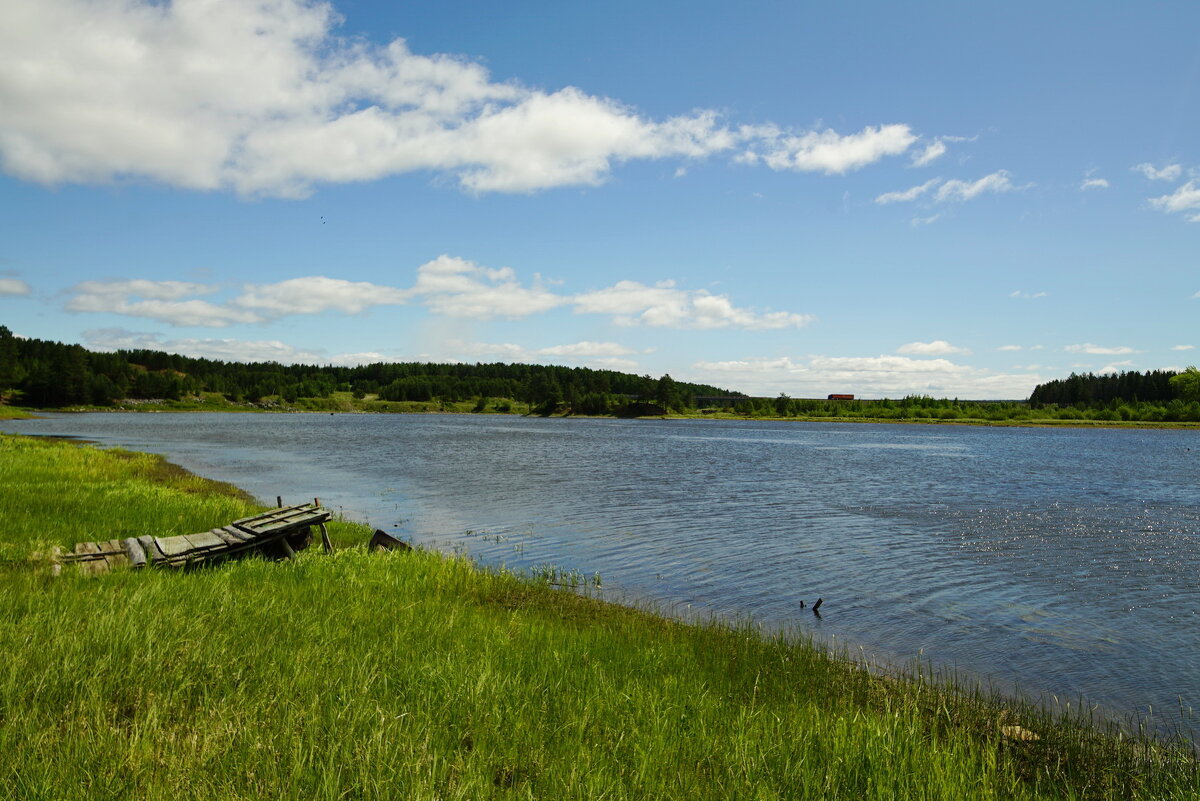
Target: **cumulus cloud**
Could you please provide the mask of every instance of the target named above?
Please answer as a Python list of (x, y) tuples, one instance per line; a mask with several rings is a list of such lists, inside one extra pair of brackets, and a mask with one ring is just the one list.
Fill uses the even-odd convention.
[(1137, 353), (1132, 347), (1125, 346), (1108, 347), (1087, 343), (1064, 346), (1064, 350), (1068, 352), (1080, 352), (1095, 355), (1120, 355)]
[(920, 153), (914, 154), (911, 163), (913, 167), (922, 167), (928, 165), (942, 156), (947, 151), (947, 147), (941, 139), (935, 139), (924, 148)]
[(969, 354), (970, 350), (955, 346), (944, 340), (936, 340), (929, 342), (914, 342), (903, 345), (897, 349), (897, 353), (908, 355), (936, 355)]
[(351, 366), (383, 361), (387, 358), (382, 354), (373, 352), (327, 355), (322, 352), (299, 349), (278, 340), (249, 341), (236, 339), (196, 338), (168, 339), (152, 333), (132, 331), (116, 328), (85, 330), (84, 337), (90, 347), (102, 351), (145, 349), (161, 351), (199, 358), (205, 358), (225, 361), (327, 364)]
[(517, 319), (563, 307), (571, 307), (575, 313), (610, 315), (616, 324), (687, 329), (739, 328), (753, 330), (802, 327), (814, 320), (810, 315), (738, 307), (726, 296), (702, 290), (684, 290), (667, 280), (651, 286), (627, 279), (608, 287), (572, 295), (553, 291), (539, 274), (524, 284), (511, 267), (490, 268), (444, 254), (418, 267), (414, 284), (405, 288), (319, 276), (300, 277), (270, 284), (248, 284), (240, 287), (240, 293), (222, 302), (197, 298), (221, 291), (217, 285), (170, 281), (126, 280), (82, 282), (71, 289), (65, 307), (70, 311), (112, 313), (157, 320), (176, 326), (224, 327), (239, 323), (263, 323), (285, 316), (317, 314), (330, 311), (356, 315), (374, 307), (415, 304), (443, 316), (486, 320), (498, 317)]
[(1133, 362), (1128, 360), (1125, 360), (1117, 362), (1111, 363), (1101, 368), (1096, 371), (1097, 374), (1112, 374), (1126, 371), (1133, 366)]
[(1169, 348), (1173, 351), (1185, 351), (1190, 350), (1196, 347), (1193, 345), (1176, 345)]
[(357, 314), (372, 306), (402, 304), (408, 299), (408, 293), (394, 288), (367, 282), (354, 282), (321, 276), (310, 276), (286, 280), (275, 284), (247, 285), (242, 294), (233, 301), (236, 306), (257, 311), (265, 315), (278, 316), (301, 314), (314, 314), (333, 309), (348, 314)]
[(538, 353), (543, 355), (562, 356), (614, 357), (629, 355), (638, 352), (626, 346), (611, 342), (580, 341), (582, 342), (565, 345), (552, 346), (539, 349)]
[(1100, 178), (1085, 178), (1081, 183), (1079, 187), (1080, 191), (1084, 191), (1096, 189), (1106, 189), (1110, 187), (1109, 183), (1106, 179)]
[(1182, 166), (1179, 164), (1170, 164), (1158, 169), (1149, 163), (1141, 163), (1131, 168), (1132, 170), (1141, 174), (1146, 178), (1150, 180), (1172, 181), (1178, 179), (1182, 174)]
[(972, 182), (954, 179), (944, 181), (940, 178), (934, 178), (922, 184), (907, 189), (883, 193), (875, 198), (875, 202), (881, 204), (915, 201), (927, 195), (933, 203), (948, 203), (969, 201), (985, 193), (1005, 193), (1021, 189), (1012, 183), (1010, 173), (1005, 170), (999, 170)]
[(472, 192), (523, 192), (603, 182), (615, 164), (632, 159), (699, 159), (723, 152), (741, 152), (743, 161), (761, 161), (774, 169), (844, 173), (907, 150), (918, 138), (905, 124), (880, 125), (842, 136), (834, 131), (789, 131), (771, 125), (731, 127), (707, 109), (655, 121), (616, 101), (569, 87), (548, 91), (495, 80), (478, 63), (448, 55), (414, 54), (402, 38), (380, 45), (339, 34), (340, 19), (329, 3), (312, 0), (200, 0), (95, 2), (91, 0), (24, 0), (7, 5), (0, 41), (0, 163), (12, 176), (48, 184), (144, 179), (196, 190), (232, 189), (244, 195), (305, 196), (318, 184), (363, 181), (420, 170), (451, 177)]
[(520, 285), (512, 268), (486, 268), (464, 259), (443, 255), (420, 266), (417, 271), (417, 281), (408, 293), (435, 312), (449, 316), (488, 319), (495, 317), (517, 318), (546, 311), (564, 304), (567, 300), (544, 287), (537, 276), (531, 286)]
[(918, 138), (907, 125), (892, 124), (875, 127), (868, 126), (857, 133), (841, 135), (832, 129), (795, 134), (778, 132), (762, 129), (761, 142), (755, 147), (742, 154), (742, 161), (756, 162), (760, 159), (773, 169), (781, 170), (822, 172), (826, 174), (842, 174), (876, 162), (885, 157), (903, 154)]
[(1030, 292), (1022, 290), (1015, 290), (1009, 294), (1009, 297), (1020, 299), (1037, 299), (1047, 297), (1047, 293), (1043, 291), (1034, 292)]
[(0, 296), (21, 296), (31, 294), (31, 287), (25, 281), (14, 278), (0, 277)]
[(881, 194), (875, 198), (875, 202), (879, 204), (888, 204), (898, 202), (911, 202), (923, 195), (935, 186), (941, 182), (942, 178), (934, 178), (922, 184), (910, 188), (906, 190), (896, 191)]
[(667, 281), (651, 286), (625, 279), (610, 287), (576, 295), (571, 300), (576, 313), (609, 314), (620, 325), (644, 325), (656, 327), (711, 329), (715, 328), (776, 329), (807, 326), (813, 319), (810, 315), (782, 312), (760, 312), (734, 306), (726, 296), (711, 294), (703, 290), (688, 291), (676, 288), (673, 282)]
[(1021, 351), (1023, 346), (1015, 345), (1005, 345), (997, 348), (997, 351), (1004, 352)]
[(109, 313), (156, 320), (175, 326), (223, 327), (237, 323), (259, 322), (263, 319), (256, 313), (189, 297), (215, 293), (220, 287), (176, 281), (119, 280), (115, 281), (86, 281), (72, 287), (65, 309), (76, 312)]
[(943, 216), (940, 212), (926, 217), (916, 217), (910, 220), (910, 226), (914, 228), (926, 225), (930, 225), (938, 220)]
[(511, 343), (487, 343), (450, 340), (443, 343), (441, 347), (449, 358), (456, 360), (471, 360), (494, 359), (511, 362), (526, 363), (560, 363), (618, 370), (637, 370), (640, 366), (636, 360), (624, 357), (639, 354), (637, 350), (616, 343), (584, 341), (569, 344), (540, 347), (528, 347)]
[(971, 200), (985, 193), (1003, 193), (1013, 191), (1017, 188), (1011, 183), (1010, 174), (1005, 170), (999, 170), (972, 182), (967, 182), (959, 180), (951, 180), (947, 181), (939, 187), (934, 197), (937, 202), (962, 202)]
[[(1177, 213), (1200, 212), (1200, 188), (1197, 184), (1197, 180), (1193, 179), (1177, 188), (1174, 193), (1150, 199), (1150, 205), (1166, 213)], [(1190, 222), (1200, 222), (1200, 213), (1187, 215)]]
[(770, 396), (785, 392), (795, 397), (821, 397), (834, 392), (852, 393), (862, 397), (901, 397), (912, 394), (992, 399), (1027, 397), (1032, 388), (1043, 380), (1034, 373), (1016, 374), (995, 373), (941, 359), (918, 359), (905, 356), (851, 357), (832, 357), (816, 355), (808, 357), (807, 362), (789, 357), (767, 357), (694, 364), (688, 379), (735, 386), (752, 394)]

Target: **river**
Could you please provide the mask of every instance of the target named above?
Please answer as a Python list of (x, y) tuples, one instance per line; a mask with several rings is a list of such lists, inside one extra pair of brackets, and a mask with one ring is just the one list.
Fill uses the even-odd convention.
[[(1196, 431), (1053, 429), (724, 421), (552, 419), (459, 415), (398, 415), (90, 413), (0, 423), (7, 432), (68, 435), (159, 454), (204, 476), (233, 482), (269, 502), (314, 497), (346, 515), (429, 547), (467, 553), (483, 564), (527, 570), (544, 564), (602, 580), (597, 593), (685, 617), (749, 618), (767, 628), (792, 630), (887, 665), (927, 664), (1051, 702), (1091, 703), (1120, 720), (1135, 715), (1159, 728), (1197, 731), (1200, 694), (1200, 441)], [(820, 618), (810, 612), (816, 599), (823, 598)]]

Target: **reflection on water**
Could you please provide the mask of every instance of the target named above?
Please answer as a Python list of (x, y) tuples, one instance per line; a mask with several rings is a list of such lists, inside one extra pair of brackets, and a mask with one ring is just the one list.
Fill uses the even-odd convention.
[[(894, 426), (709, 421), (608, 421), (459, 416), (92, 414), (3, 423), (6, 431), (79, 435), (105, 443), (159, 452), (202, 474), (234, 482), (264, 498), (317, 496), (351, 516), (443, 550), (466, 550), (482, 562), (524, 568), (546, 563), (604, 577), (604, 593), (688, 614), (749, 615), (760, 622), (855, 644), (891, 662), (923, 657), (1028, 692), (1089, 699), (1122, 712), (1200, 706), (1200, 581), (1200, 455), (1195, 432)], [(824, 597), (821, 620), (800, 607)]]

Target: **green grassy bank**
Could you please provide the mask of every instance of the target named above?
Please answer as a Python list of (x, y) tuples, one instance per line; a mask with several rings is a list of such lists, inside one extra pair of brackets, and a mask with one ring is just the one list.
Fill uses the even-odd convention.
[(625, 799), (789, 799), (1194, 798), (1200, 794), (1195, 764), (1165, 746), (1111, 739), (1096, 731), (921, 683), (890, 681), (804, 646), (762, 636), (745, 627), (684, 625), (429, 552), (368, 554), (359, 546), (367, 530), (343, 522), (331, 528), (340, 549), (333, 557), (311, 548), (289, 564), (250, 560), (185, 573), (121, 572), (93, 578), (51, 575), (26, 559), (30, 552), (87, 539), (201, 531), (254, 510), (237, 488), (198, 479), (151, 456), (20, 437), (0, 437), (0, 797), (39, 799)]

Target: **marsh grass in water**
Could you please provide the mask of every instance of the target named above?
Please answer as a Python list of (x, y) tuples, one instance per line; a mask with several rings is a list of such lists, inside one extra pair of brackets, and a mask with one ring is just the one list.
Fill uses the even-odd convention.
[(342, 522), (333, 529), (343, 548), (330, 558), (311, 548), (290, 564), (247, 560), (189, 572), (123, 571), (93, 578), (37, 570), (15, 554), (97, 537), (197, 532), (253, 511), (253, 503), (232, 487), (204, 482), (149, 456), (4, 436), (0, 441), (4, 568), (0, 576), (0, 796), (8, 798), (337, 799), (629, 798), (762, 799), (1188, 798), (1200, 793), (1200, 781), (1184, 750), (1147, 742), (1121, 742), (1080, 721), (1052, 721), (1044, 714), (922, 679), (898, 682), (810, 646), (739, 624), (687, 625), (432, 552), (372, 554), (347, 545), (370, 532)]

